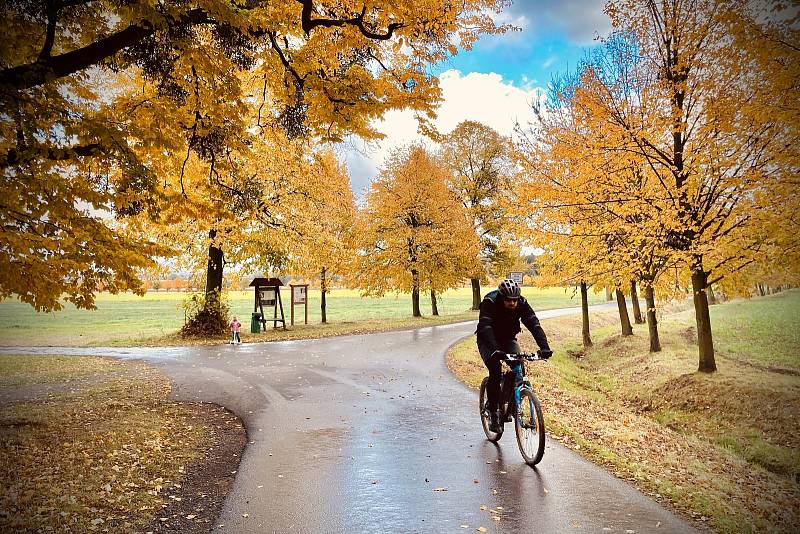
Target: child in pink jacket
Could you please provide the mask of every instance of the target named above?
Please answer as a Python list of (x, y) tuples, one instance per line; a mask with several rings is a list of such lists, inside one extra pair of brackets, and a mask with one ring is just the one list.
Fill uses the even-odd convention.
[(236, 316), (234, 316), (229, 325), (231, 332), (231, 339), (230, 344), (235, 344), (233, 343), (239, 344), (241, 343), (240, 334), (241, 323), (238, 320)]

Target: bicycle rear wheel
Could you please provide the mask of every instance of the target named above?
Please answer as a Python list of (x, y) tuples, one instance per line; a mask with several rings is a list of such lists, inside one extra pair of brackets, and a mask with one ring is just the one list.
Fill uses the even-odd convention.
[(520, 402), (515, 415), (515, 425), (517, 441), (520, 451), (526, 463), (532, 466), (540, 462), (544, 452), (545, 438), (545, 431), (543, 415), (540, 403), (533, 392), (528, 389), (523, 389), (520, 396)]
[(485, 377), (482, 382), (480, 387), (479, 402), (479, 408), (482, 426), (487, 439), (492, 442), (497, 442), (501, 437), (503, 433), (502, 426), (500, 432), (496, 433), (491, 431), (489, 428), (490, 418), (489, 420), (488, 397), (487, 387), (489, 378)]

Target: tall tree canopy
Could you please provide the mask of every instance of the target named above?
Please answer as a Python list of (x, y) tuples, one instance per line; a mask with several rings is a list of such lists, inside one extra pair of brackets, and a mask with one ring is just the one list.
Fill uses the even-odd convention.
[(471, 215), (475, 231), (481, 243), (479, 258), (470, 275), (473, 291), (473, 309), (477, 309), (481, 301), (480, 282), (486, 280), (488, 274), (495, 276), (504, 275), (513, 263), (515, 254), (508, 241), (507, 215), (504, 200), (510, 195), (512, 176), (515, 172), (511, 141), (490, 127), (474, 121), (463, 121), (444, 137), (442, 144), (442, 156), (451, 174), (448, 184)]
[[(337, 141), (349, 134), (379, 137), (370, 122), (390, 109), (409, 108), (418, 112), (424, 124), (440, 97), (437, 81), (424, 68), (456, 51), (453, 41), (467, 47), (483, 32), (500, 32), (485, 11), (504, 7), (505, 0), (468, 0), (454, 4), (448, 0), (398, 2), (357, 0), (233, 1), (28, 0), (0, 5), (5, 28), (0, 49), (0, 152), (3, 246), (0, 256), (0, 296), (16, 295), (38, 309), (57, 309), (62, 295), (79, 306), (91, 307), (97, 282), (112, 290), (141, 289), (136, 270), (164, 250), (148, 240), (129, 237), (121, 228), (130, 217), (154, 217), (178, 195), (187, 196), (185, 176), (189, 165), (199, 165), (214, 187), (236, 190), (255, 138), (265, 129), (282, 129), (288, 136)], [(20, 280), (31, 277), (43, 282), (31, 285)]]
[(327, 295), (331, 278), (335, 276), (347, 282), (352, 278), (355, 261), (355, 229), (357, 210), (346, 168), (331, 151), (323, 151), (314, 155), (311, 171), (306, 178), (307, 183), (313, 184), (308, 198), (310, 206), (305, 213), (296, 213), (291, 219), (297, 233), (292, 240), (291, 272), (310, 277), (318, 277), (320, 281), (321, 299), (321, 322), (327, 322)]
[(419, 298), (420, 291), (426, 289), (439, 292), (456, 286), (468, 276), (478, 254), (478, 242), (468, 213), (447, 185), (448, 174), (442, 163), (421, 146), (413, 145), (394, 152), (386, 161), (380, 175), (371, 187), (359, 230), (360, 235), (358, 276), (353, 282), (367, 295), (381, 295), (389, 291), (412, 293), (412, 315), (420, 317)]
[[(706, 290), (714, 283), (739, 279), (780, 256), (789, 260), (788, 270), (798, 273), (796, 250), (797, 218), (786, 210), (796, 206), (795, 184), (798, 168), (798, 108), (797, 65), (800, 61), (796, 20), (760, 10), (761, 6), (744, 0), (646, 0), (610, 1), (607, 9), (618, 32), (605, 42), (611, 53), (587, 64), (574, 86), (561, 95), (569, 120), (548, 130), (543, 159), (538, 145), (529, 161), (533, 168), (546, 169), (544, 179), (526, 192), (529, 200), (557, 217), (549, 217), (550, 231), (570, 236), (586, 235), (583, 259), (601, 258), (609, 271), (641, 280), (651, 287), (665, 266), (680, 263), (686, 267), (678, 283), (689, 279), (694, 299), (698, 336), (700, 372), (716, 370)], [(777, 1), (771, 7), (780, 12)]]

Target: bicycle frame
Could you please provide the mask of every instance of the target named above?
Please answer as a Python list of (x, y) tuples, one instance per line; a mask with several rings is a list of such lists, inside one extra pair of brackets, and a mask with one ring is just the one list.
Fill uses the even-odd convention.
[[(501, 379), (501, 398), (507, 402), (505, 415), (513, 414), (513, 408), (519, 405), (521, 400), (521, 394), (524, 389), (532, 390), (532, 386), (527, 379), (524, 363), (524, 359), (518, 358), (509, 358), (502, 360), (509, 368), (509, 371), (505, 372)], [(507, 377), (513, 378), (513, 390), (508, 391)], [(513, 400), (513, 404), (507, 401)]]

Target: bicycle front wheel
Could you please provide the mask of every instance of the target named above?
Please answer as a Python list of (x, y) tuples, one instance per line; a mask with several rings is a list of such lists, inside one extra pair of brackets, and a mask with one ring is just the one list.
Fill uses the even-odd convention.
[(489, 428), (489, 423), (488, 394), (487, 387), (489, 378), (485, 377), (482, 382), (480, 387), (479, 402), (479, 407), (482, 426), (487, 439), (492, 442), (497, 442), (501, 437), (503, 433), (502, 426), (500, 432), (496, 433), (491, 431)]
[(543, 415), (539, 400), (531, 390), (523, 389), (520, 396), (520, 402), (516, 409), (515, 424), (517, 441), (521, 453), (526, 463), (532, 466), (539, 463), (544, 453), (545, 439), (545, 431)]

